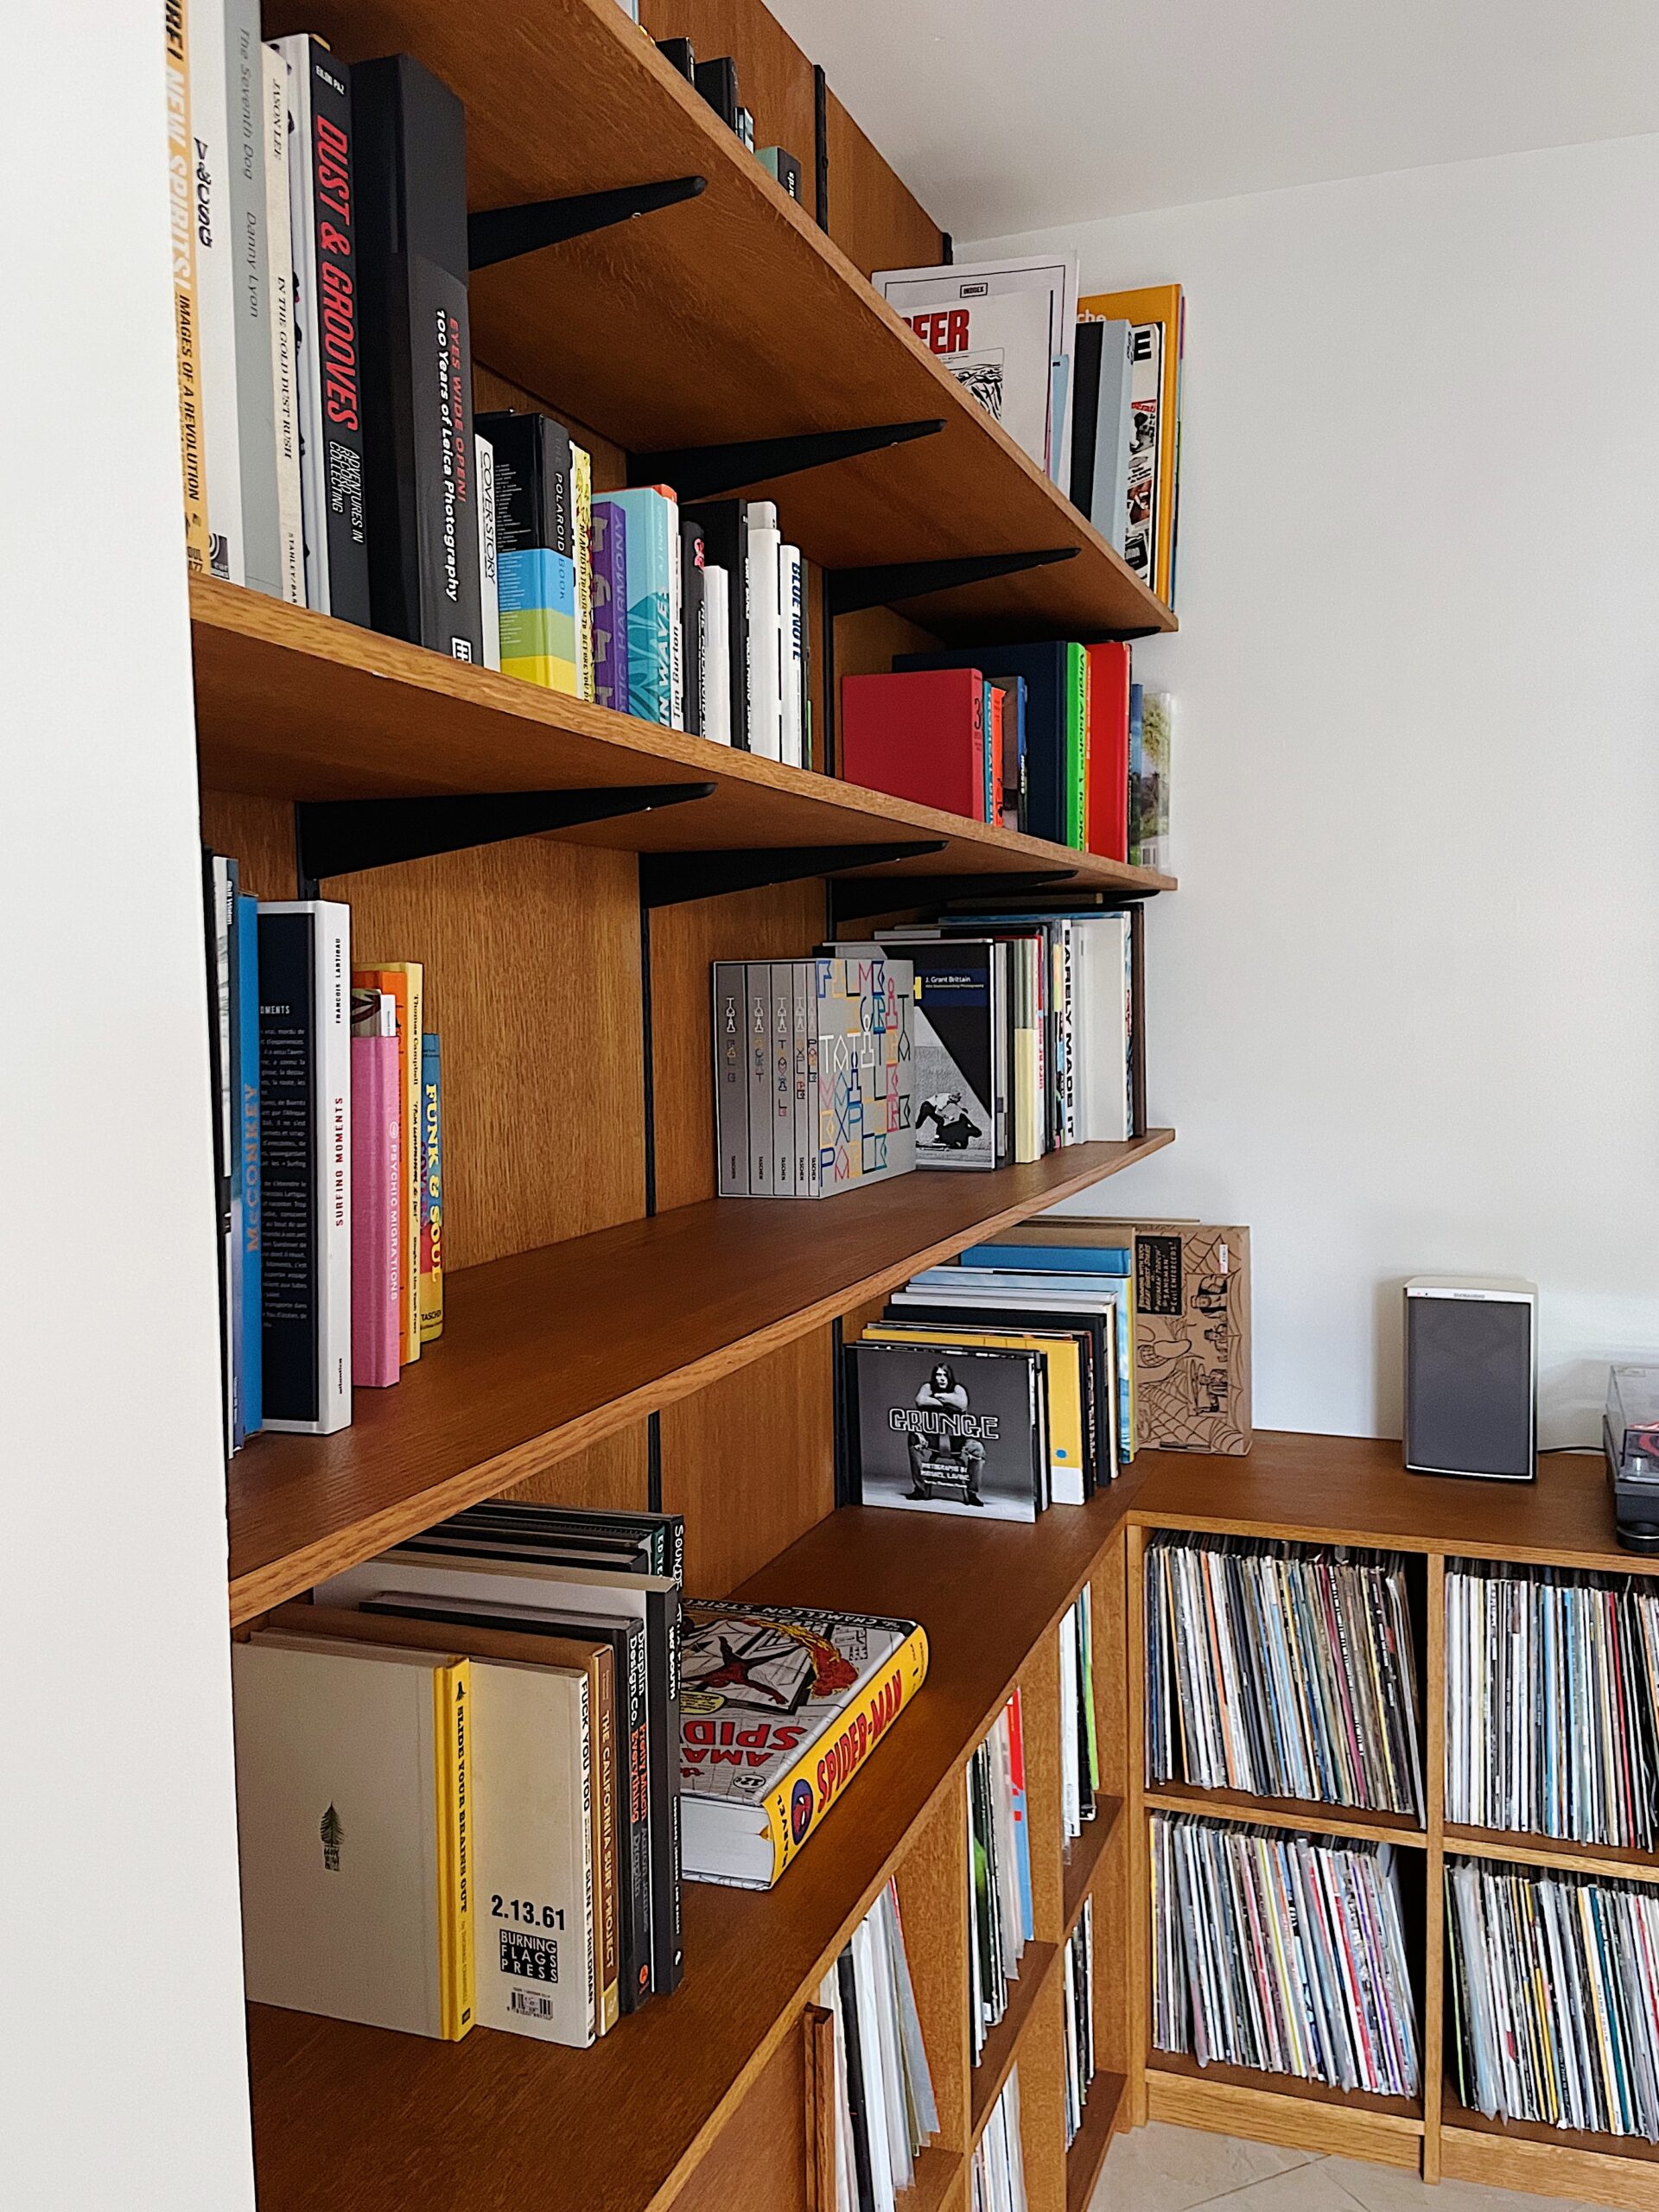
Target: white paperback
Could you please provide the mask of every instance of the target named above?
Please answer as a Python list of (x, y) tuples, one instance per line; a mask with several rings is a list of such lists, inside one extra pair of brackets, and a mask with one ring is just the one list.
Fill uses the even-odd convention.
[(474, 441), (479, 524), (480, 582), (484, 664), (489, 669), (500, 669), (500, 633), (497, 527), (494, 490), (493, 447), (483, 435), (475, 433)]
[(236, 267), (232, 239), (225, 0), (193, 0), (188, 10), (189, 50), (189, 118), (193, 166), (191, 181), (211, 573), (239, 584), (245, 581), (236, 351)]
[(784, 543), (779, 548), (779, 596), (781, 638), (781, 758), (786, 765), (804, 765), (804, 620), (802, 555), (798, 547)]
[(320, 43), (306, 34), (294, 34), (274, 43), (289, 67), (290, 220), (295, 266), (294, 319), (298, 339), (296, 376), (307, 604), (320, 612), (332, 612), (327, 535), (328, 489), (326, 474), (328, 444), (325, 431), (320, 355), (308, 336), (320, 328), (319, 276), (308, 149), (313, 145), (312, 84), (313, 54)]
[(278, 494), (273, 423), (271, 310), (264, 171), (264, 74), (258, 0), (223, 0), (228, 137), (229, 207), (234, 293), (234, 334), (245, 577), (248, 585), (270, 595), (282, 596)]
[(782, 633), (779, 595), (781, 543), (774, 502), (748, 502), (746, 510), (748, 524), (748, 712), (749, 750), (775, 761), (783, 759)]
[(1071, 918), (1071, 928), (1075, 965), (1073, 1001), (1079, 1017), (1075, 1026), (1076, 1071), (1078, 1096), (1077, 1136), (1083, 1141), (1124, 1141), (1133, 1134), (1131, 1031), (1133, 996), (1130, 919), (1125, 913)]
[(703, 735), (729, 747), (732, 741), (730, 656), (728, 648), (730, 622), (729, 578), (725, 568), (705, 563), (703, 573), (704, 618), (708, 644), (704, 657)]
[(276, 495), (278, 594), (291, 604), (306, 604), (301, 486), (294, 308), (294, 261), (289, 154), (289, 66), (276, 47), (261, 48), (264, 158), (272, 414)]
[[(1033, 461), (1063, 485), (1070, 482), (1071, 371), (1077, 321), (1077, 264), (1076, 256), (1030, 256), (968, 264), (874, 271), (875, 288), (969, 389), (974, 387), (948, 357), (972, 353), (975, 327), (983, 332), (979, 351), (1003, 355), (1001, 361), (988, 361), (979, 382), (988, 391), (999, 381), (1005, 393), (1020, 395), (993, 409)], [(1046, 340), (1034, 339), (1035, 318), (1028, 324), (1014, 311), (992, 310), (991, 303), (1008, 295), (1031, 294), (1045, 303)], [(1028, 423), (1039, 403), (1044, 427), (1041, 437), (1029, 443), (1014, 423)], [(1017, 328), (1020, 334), (1017, 362), (1007, 353)], [(1039, 341), (1046, 348), (1039, 361), (1033, 352)]]

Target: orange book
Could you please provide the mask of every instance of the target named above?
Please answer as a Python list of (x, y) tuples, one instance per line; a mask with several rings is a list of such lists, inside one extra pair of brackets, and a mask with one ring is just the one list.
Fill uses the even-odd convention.
[(1133, 420), (1125, 558), (1129, 566), (1166, 604), (1173, 604), (1179, 483), (1180, 379), (1184, 338), (1184, 305), (1179, 283), (1080, 297), (1077, 314), (1081, 321), (1123, 321), (1130, 325), (1129, 350)]
[(399, 1316), (399, 1364), (406, 1364), (420, 1357), (419, 1286), (421, 1171), (423, 1156), (421, 1138), (421, 1046), (423, 1011), (423, 972), (420, 963), (400, 962), (353, 969), (352, 980), (353, 989), (380, 991), (391, 996), (396, 1007), (399, 1093), (404, 1107), (402, 1160), (404, 1255)]

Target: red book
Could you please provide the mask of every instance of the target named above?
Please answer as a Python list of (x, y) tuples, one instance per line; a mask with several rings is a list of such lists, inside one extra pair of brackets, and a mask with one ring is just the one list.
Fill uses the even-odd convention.
[(400, 1367), (399, 1338), (402, 1312), (403, 1184), (402, 1142), (404, 1106), (393, 1003), (388, 994), (357, 989), (353, 992), (352, 1081), (352, 1335), (353, 1384), (382, 1387), (397, 1382)]
[(1085, 823), (1087, 849), (1100, 856), (1122, 861), (1128, 860), (1128, 811), (1130, 646), (1126, 643), (1108, 642), (1086, 645), (1090, 742), (1090, 764)]
[(992, 825), (1001, 823), (1003, 785), (1006, 691), (988, 683), (984, 688), (988, 711), (986, 737), (985, 821)]
[(983, 822), (985, 769), (984, 678), (976, 669), (951, 669), (849, 677), (842, 679), (841, 764), (843, 778), (864, 786)]

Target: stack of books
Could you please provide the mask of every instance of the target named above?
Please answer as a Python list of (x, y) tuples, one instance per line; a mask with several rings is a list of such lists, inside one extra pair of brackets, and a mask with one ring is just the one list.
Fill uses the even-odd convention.
[(835, 2055), (834, 2112), (839, 2202), (850, 2212), (895, 2212), (897, 2197), (914, 2185), (917, 2158), (938, 2131), (939, 2120), (912, 1984), (896, 1885), (890, 1882), (820, 1986), (818, 2001), (833, 2017)]
[(1659, 1593), (1643, 1580), (1610, 1580), (1566, 1570), (1454, 1560), (1446, 1574), (1446, 1788), (1447, 1820), (1465, 1825), (1536, 1834), (1585, 1843), (1652, 1850), (1659, 1840)]
[(1086, 1584), (1077, 1602), (1063, 1615), (1058, 1633), (1060, 1669), (1061, 1794), (1064, 1853), (1069, 1862), (1072, 1847), (1096, 1817), (1100, 1775), (1092, 1649), (1092, 1593)]
[(976, 1750), (968, 1765), (968, 1847), (971, 1888), (969, 1916), (970, 1967), (969, 2015), (972, 2060), (977, 2065), (988, 2035), (1007, 2012), (1009, 1986), (1017, 1980), (1025, 1947), (1034, 1935), (1021, 1705), (1016, 1692)]
[(1459, 2095), (1465, 2106), (1492, 2117), (1659, 2142), (1659, 1893), (1652, 1886), (1453, 1859), (1446, 1870), (1453, 2050)]
[(248, 1993), (257, 2000), (454, 2040), (476, 2024), (584, 2046), (680, 1978), (677, 1802), (670, 1747), (677, 1684), (679, 1519), (496, 1503), (478, 1507), (321, 1586), (314, 1603), (284, 1605), (232, 1656)]
[(1417, 2019), (1408, 1970), (1398, 1870), (1391, 1847), (1156, 1814), (1152, 1820), (1154, 2043), (1158, 2049), (1376, 2094), (1415, 2097), (1421, 2082)]
[(1148, 1648), (1147, 1779), (1423, 1817), (1424, 1797), (1418, 1722), (1418, 1691), (1403, 1560), (1399, 1555), (1225, 1538), (1160, 1535), (1147, 1548), (1145, 1573)]
[(1143, 1134), (1147, 1125), (1143, 909), (1103, 905), (1041, 912), (997, 911), (994, 906), (944, 914), (938, 922), (881, 929), (869, 945), (839, 944), (828, 949), (854, 957), (883, 950), (910, 961), (914, 975), (916, 1165), (949, 1172), (981, 1171), (1028, 1161), (1079, 1141), (1124, 1141)]
[(897, 657), (890, 672), (845, 677), (841, 682), (841, 772), (849, 780), (977, 822), (1020, 831), (1100, 857), (1168, 870), (1172, 700), (1133, 681), (1129, 645), (1059, 641), (1027, 645), (990, 645)]
[[(798, 766), (813, 758), (802, 553), (785, 541), (772, 502), (722, 500), (683, 510), (671, 486), (601, 491), (590, 454), (562, 424), (538, 412), (473, 414), (464, 109), (448, 86), (407, 54), (347, 65), (321, 39), (301, 33), (262, 45), (257, 0), (188, 0), (167, 12), (168, 113), (174, 172), (195, 188), (175, 199), (173, 262), (188, 554), (192, 568), (548, 688)], [(798, 183), (798, 164), (773, 148), (774, 174)]]
[(440, 1038), (423, 1026), (423, 965), (407, 961), (353, 968), (348, 907), (333, 901), (260, 901), (243, 892), (238, 861), (207, 854), (204, 871), (216, 1173), (222, 1247), (222, 1341), (227, 1449), (233, 1453), (260, 1428), (327, 1434), (350, 1424), (353, 1387), (388, 1387), (443, 1331), (442, 1066)]
[(971, 2212), (1029, 2212), (1024, 2163), (1018, 2068), (1016, 2064), (988, 2117), (973, 2153), (971, 2164)]
[(912, 969), (908, 960), (873, 946), (863, 957), (830, 954), (797, 961), (722, 961), (713, 963), (714, 1090), (718, 1193), (722, 1196), (783, 1198), (823, 1198), (910, 1172), (914, 1165)]
[(1065, 2122), (1065, 2139), (1068, 2151), (1082, 2126), (1084, 2105), (1096, 2069), (1094, 2001), (1094, 1961), (1093, 1895), (1084, 1898), (1082, 1912), (1065, 1945), (1064, 2002)]

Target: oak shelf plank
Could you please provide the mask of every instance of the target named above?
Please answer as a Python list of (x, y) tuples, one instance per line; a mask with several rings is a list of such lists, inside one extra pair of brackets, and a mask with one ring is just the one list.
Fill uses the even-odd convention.
[(1292, 1826), (1337, 1836), (1402, 1844), (1409, 1847), (1425, 1848), (1428, 1837), (1414, 1816), (1380, 1811), (1361, 1811), (1298, 1799), (1257, 1796), (1241, 1791), (1207, 1789), (1193, 1784), (1165, 1783), (1146, 1788), (1142, 1800), (1148, 1811), (1207, 1814), (1217, 1819), (1244, 1821), (1275, 1827)]
[(215, 579), (190, 579), (200, 776), (207, 789), (295, 801), (714, 782), (710, 798), (560, 832), (564, 840), (639, 852), (868, 844), (938, 837), (944, 850), (895, 865), (906, 874), (1072, 870), (1072, 889), (1173, 890), (1175, 879), (795, 768), (535, 686)]
[(961, 2153), (935, 2145), (918, 2153), (915, 2165), (915, 2179), (910, 2190), (897, 2192), (898, 2212), (937, 2212), (945, 2202), (962, 2172), (964, 2162)]
[(766, 1895), (690, 1883), (684, 1890), (685, 1980), (680, 1991), (626, 2021), (591, 2050), (578, 2052), (478, 2029), (455, 2046), (256, 2005), (249, 2016), (260, 2212), (494, 2212), (501, 2204), (535, 2203), (538, 2212), (638, 2212), (684, 2179), (812, 1997), (829, 1967), (1007, 1698), (1033, 1647), (1052, 1632), (1114, 1535), (1136, 1484), (1133, 1470), (1082, 1509), (1053, 1508), (1030, 1527), (850, 1509), (833, 1514), (753, 1579), (743, 1593), (762, 1602), (817, 1604), (919, 1618), (930, 1637), (929, 1677), (817, 1840)]
[(1193, 2081), (1297, 2099), (1388, 2121), (1401, 2132), (1421, 2134), (1422, 2127), (1421, 2100), (1377, 2095), (1357, 2090), (1351, 2091), (1268, 2070), (1230, 2066), (1214, 2062), (1204, 2066), (1192, 2055), (1154, 2049), (1149, 2053), (1148, 2071)]
[(1448, 2076), (1443, 2092), (1444, 2126), (1498, 2139), (1518, 2139), (1552, 2148), (1636, 2161), (1650, 2167), (1659, 2165), (1659, 2145), (1638, 2136), (1619, 2136), (1580, 2131), (1522, 2120), (1493, 2118), (1465, 2106)]
[(970, 2079), (970, 2136), (976, 2145), (1020, 2056), (1021, 2040), (1029, 2022), (1037, 2016), (1039, 1999), (1062, 1955), (1064, 1946), (1034, 1941), (1027, 1943), (1020, 1961), (1019, 1978), (1008, 1986), (1007, 2005), (1001, 2018), (988, 2032)]
[(697, 200), (474, 276), (469, 302), (474, 357), (634, 453), (896, 422), (944, 419), (944, 432), (897, 448), (783, 480), (778, 494), (787, 533), (823, 566), (846, 567), (1054, 547), (1075, 549), (1063, 564), (912, 602), (929, 626), (998, 624), (1043, 636), (1173, 628), (1173, 618), (1039, 468), (941, 367), (842, 251), (778, 186), (612, 0), (547, 0), (503, 15), (480, 39), (471, 15), (434, 0), (281, 0), (267, 15), (267, 36), (302, 27), (323, 35), (347, 61), (400, 49), (414, 54), (454, 90), (467, 111), (469, 208), (477, 211), (697, 173), (708, 181)]
[(1129, 1143), (1071, 1147), (1034, 1163), (974, 1177), (922, 1173), (823, 1201), (709, 1200), (458, 1272), (446, 1281), (445, 1335), (389, 1390), (356, 1393), (353, 1427), (331, 1438), (258, 1435), (232, 1460), (228, 1476), (232, 1621), (243, 1621), (473, 1502), (516, 1483), (819, 1326), (1001, 1226), (1100, 1180), (1171, 1141), (1173, 1133), (1160, 1129)]
[(1495, 1484), (1407, 1474), (1397, 1441), (1259, 1431), (1247, 1457), (1148, 1452), (1137, 1461), (1147, 1471), (1135, 1518), (1143, 1525), (1313, 1542), (1339, 1541), (1450, 1556), (1464, 1555), (1629, 1573), (1659, 1573), (1659, 1561), (1618, 1549), (1603, 1464), (1577, 1457), (1545, 1458), (1533, 1484)]
[(1082, 1834), (1071, 1843), (1071, 1857), (1064, 1862), (1062, 1882), (1062, 1937), (1069, 1937), (1075, 1927), (1123, 1809), (1122, 1800), (1109, 1796), (1096, 1795), (1095, 1819), (1084, 1825)]
[(1638, 1848), (1588, 1844), (1519, 1832), (1484, 1828), (1447, 1823), (1444, 1832), (1445, 1849), (1529, 1867), (1651, 1883), (1659, 1882), (1659, 1862), (1653, 1853)]
[(1088, 2212), (1093, 2192), (1116, 2133), (1128, 2088), (1127, 2078), (1120, 2074), (1097, 2072), (1088, 2087), (1079, 2130), (1066, 2154), (1066, 2212)]

